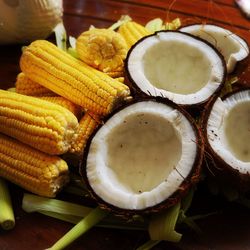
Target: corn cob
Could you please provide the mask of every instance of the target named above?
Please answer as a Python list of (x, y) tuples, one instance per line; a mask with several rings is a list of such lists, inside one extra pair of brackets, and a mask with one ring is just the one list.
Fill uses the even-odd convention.
[(79, 106), (64, 98), (65, 97), (57, 96), (44, 96), (40, 97), (37, 97), (37, 98), (51, 102), (59, 105), (69, 110), (70, 111), (79, 119), (82, 113), (82, 108)]
[(39, 195), (50, 197), (54, 197), (59, 190), (68, 182), (69, 178), (68, 167), (66, 162), (57, 156), (51, 156), (44, 153), (7, 136), (0, 134), (0, 176), (16, 184), (29, 191)]
[(100, 122), (100, 118), (95, 115), (87, 113), (85, 113), (81, 120), (80, 120), (78, 129), (73, 139), (72, 138), (71, 146), (69, 150), (69, 152), (76, 154), (80, 154), (84, 152), (83, 151), (89, 138), (94, 130), (101, 121)]
[(13, 137), (33, 147), (50, 154), (62, 154), (66, 152), (70, 146), (70, 142), (78, 126), (78, 122), (76, 117), (71, 112), (57, 104), (56, 104), (43, 100), (37, 98), (3, 90), (0, 90), (0, 132)]
[(76, 43), (76, 50), (78, 55), (80, 59), (89, 65), (104, 72), (116, 71), (119, 69), (123, 69), (124, 65), (124, 59), (126, 58), (127, 50), (127, 46), (125, 41), (123, 37), (118, 33), (112, 30), (108, 29), (98, 29), (94, 28), (84, 32), (77, 38)]
[(44, 40), (37, 40), (27, 47), (24, 51), (21, 58), (20, 65), (23, 72), (31, 79), (50, 89), (54, 92), (81, 106), (86, 110), (89, 110), (97, 114), (105, 115), (113, 110), (113, 108), (126, 98), (130, 93), (129, 88), (125, 85), (109, 77), (105, 74), (89, 66), (83, 62), (71, 56), (57, 47), (53, 44)]
[(35, 82), (28, 78), (27, 77), (22, 71), (21, 73), (19, 73), (17, 77), (15, 87), (16, 85), (16, 92), (21, 94), (33, 96), (52, 96), (57, 95), (50, 90)]
[(127, 22), (126, 22), (119, 27), (118, 33), (120, 33), (124, 38), (127, 44), (128, 48), (129, 48), (133, 45), (140, 39), (143, 37), (151, 34), (151, 32), (149, 31), (143, 26), (133, 21), (129, 21)]

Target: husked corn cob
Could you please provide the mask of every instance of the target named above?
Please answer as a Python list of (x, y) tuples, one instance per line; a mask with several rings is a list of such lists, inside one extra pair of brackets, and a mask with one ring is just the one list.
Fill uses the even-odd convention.
[(37, 97), (37, 98), (51, 102), (59, 105), (67, 109), (73, 113), (77, 118), (81, 118), (80, 117), (82, 113), (82, 108), (79, 106), (64, 98), (65, 97), (57, 96), (44, 96), (40, 97)]
[(124, 65), (124, 60), (126, 56), (128, 48), (124, 39), (120, 34), (112, 30), (108, 29), (100, 29), (94, 28), (84, 32), (77, 38), (76, 43), (76, 50), (78, 55), (80, 59), (89, 65), (104, 72), (116, 71), (119, 69), (123, 69)]
[(33, 96), (51, 96), (56, 95), (56, 94), (52, 92), (52, 91), (37, 83), (28, 78), (22, 71), (21, 73), (19, 73), (17, 77), (15, 87), (16, 85), (16, 92), (21, 94)]
[(52, 91), (81, 106), (85, 109), (100, 115), (105, 115), (113, 110), (114, 107), (130, 95), (129, 87), (111, 78), (104, 73), (97, 70), (89, 66), (83, 62), (71, 56), (57, 47), (53, 44), (44, 40), (37, 40), (27, 47), (24, 51), (21, 58), (20, 65), (22, 70), (27, 76), (29, 78), (52, 90)]
[(129, 21), (127, 22), (126, 22), (119, 27), (118, 33), (120, 33), (124, 38), (127, 44), (128, 48), (129, 48), (133, 45), (140, 39), (143, 37), (151, 34), (151, 32), (149, 31), (143, 26), (133, 21)]
[(91, 135), (94, 130), (101, 121), (100, 122), (100, 118), (95, 115), (87, 113), (85, 113), (81, 120), (80, 120), (78, 129), (73, 139), (72, 138), (71, 146), (69, 152), (77, 154), (81, 154), (83, 151), (86, 145), (87, 141)]
[(69, 176), (67, 163), (63, 160), (57, 156), (51, 156), (44, 153), (20, 142), (19, 141), (1, 134), (0, 135), (0, 176), (22, 187), (27, 190), (36, 194), (48, 197), (54, 197), (59, 190), (69, 181)]
[(0, 90), (0, 132), (15, 138), (31, 146), (49, 154), (64, 154), (69, 148), (70, 142), (78, 126), (77, 118), (68, 110), (57, 104), (52, 103), (35, 97), (27, 96), (16, 93), (3, 90)]

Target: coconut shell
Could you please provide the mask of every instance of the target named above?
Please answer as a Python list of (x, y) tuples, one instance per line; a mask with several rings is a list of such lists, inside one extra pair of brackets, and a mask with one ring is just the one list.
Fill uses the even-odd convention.
[[(200, 179), (202, 160), (203, 160), (204, 146), (203, 139), (201, 131), (197, 126), (194, 120), (186, 111), (167, 99), (158, 97), (154, 98), (150, 97), (145, 97), (135, 101), (135, 100), (128, 104), (124, 106), (117, 109), (106, 118), (103, 124), (100, 124), (96, 129), (89, 140), (86, 146), (79, 170), (81, 176), (86, 184), (89, 191), (91, 195), (96, 201), (100, 207), (121, 216), (128, 218), (134, 215), (139, 214), (145, 214), (158, 212), (164, 209), (166, 209), (174, 205), (180, 201), (186, 194), (190, 188), (194, 186)], [(95, 193), (90, 184), (88, 180), (86, 169), (86, 163), (88, 155), (91, 142), (95, 135), (98, 131), (108, 119), (111, 119), (114, 114), (126, 107), (134, 103), (147, 100), (152, 101), (159, 102), (170, 106), (174, 108), (179, 110), (190, 122), (195, 132), (197, 139), (196, 143), (198, 144), (196, 157), (193, 166), (192, 170), (188, 176), (182, 183), (176, 191), (167, 199), (157, 205), (140, 210), (135, 210), (123, 209), (110, 204), (105, 201)]]
[[(201, 123), (203, 134), (204, 134), (205, 150), (204, 159), (205, 157), (206, 166), (204, 169), (209, 178), (213, 178), (221, 185), (228, 185), (233, 188), (241, 192), (245, 192), (250, 191), (250, 173), (245, 174), (240, 172), (236, 169), (235, 169), (224, 161), (213, 149), (210, 144), (208, 140), (208, 136), (206, 128), (211, 111), (215, 102), (220, 95), (217, 95), (212, 98), (206, 106), (201, 119)], [(222, 100), (224, 100), (230, 96), (234, 95), (234, 94), (243, 90), (250, 90), (250, 88), (242, 88), (233, 91), (230, 93), (222, 97)]]
[[(178, 104), (178, 106), (184, 109), (189, 112), (192, 116), (199, 116), (200, 112), (202, 112), (205, 106), (213, 96), (218, 94), (224, 86), (227, 74), (226, 65), (226, 63), (223, 56), (216, 47), (211, 44), (205, 40), (191, 34), (186, 33), (184, 34), (188, 36), (196, 39), (203, 42), (214, 50), (215, 50), (217, 55), (221, 58), (223, 65), (224, 70), (222, 82), (215, 92), (207, 99), (202, 102), (197, 103), (189, 105)], [(131, 91), (131, 95), (135, 98), (137, 99), (138, 98), (152, 96), (151, 93), (146, 93), (141, 90), (132, 78), (129, 72), (128, 67), (128, 60), (131, 53), (138, 43), (140, 43), (144, 40), (149, 37), (154, 36), (159, 33), (168, 32), (184, 33), (185, 32), (178, 31), (162, 30), (164, 31), (159, 31), (154, 33), (154, 34), (146, 36), (137, 41), (129, 50), (125, 61), (125, 81), (127, 85), (128, 85)], [(161, 98), (168, 99), (167, 97), (163, 97)]]

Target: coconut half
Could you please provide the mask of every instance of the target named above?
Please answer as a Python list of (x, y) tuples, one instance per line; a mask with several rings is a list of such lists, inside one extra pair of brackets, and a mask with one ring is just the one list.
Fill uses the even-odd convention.
[(235, 34), (228, 30), (218, 26), (209, 24), (203, 25), (205, 24), (196, 24), (181, 28), (180, 31), (189, 33), (199, 37), (207, 41), (217, 48), (224, 57), (226, 62), (227, 68), (227, 72), (230, 73), (233, 71), (238, 61), (241, 61), (246, 58), (249, 54), (249, 48), (246, 42), (241, 38)]
[(85, 178), (91, 192), (100, 205), (118, 213), (127, 213), (142, 211), (157, 211), (161, 208), (173, 205), (185, 194), (189, 187), (197, 181), (199, 177), (200, 167), (203, 155), (203, 145), (201, 136), (191, 117), (183, 111), (173, 104), (167, 104), (151, 98), (152, 99), (140, 101), (130, 104), (114, 114), (95, 132), (86, 149), (81, 171)]
[(250, 184), (250, 118), (250, 87), (249, 89), (239, 90), (234, 92), (222, 99), (219, 96), (212, 105), (208, 116), (205, 122), (205, 137), (208, 147), (214, 156), (217, 163), (219, 163), (216, 171), (225, 179), (235, 180), (239, 183), (232, 183), (232, 185), (241, 186), (245, 190), (244, 184), (249, 190)]
[(165, 97), (180, 105), (196, 105), (206, 101), (223, 85), (226, 72), (224, 60), (220, 53), (209, 44), (202, 40), (188, 34), (176, 31), (161, 31), (139, 40), (129, 51), (126, 61), (126, 72), (129, 80), (136, 89), (147, 95)]

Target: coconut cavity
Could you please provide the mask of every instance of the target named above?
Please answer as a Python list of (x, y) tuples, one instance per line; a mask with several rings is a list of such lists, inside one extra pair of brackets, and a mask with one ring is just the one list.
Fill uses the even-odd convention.
[(126, 62), (126, 72), (131, 83), (138, 89), (148, 95), (165, 97), (178, 104), (189, 105), (196, 105), (204, 102), (224, 83), (225, 71), (226, 66), (224, 60), (217, 50), (204, 41), (197, 38), (186, 33), (175, 31), (161, 31), (146, 37), (136, 43), (129, 51)]
[(207, 127), (207, 137), (208, 141), (214, 152), (230, 166), (235, 169), (244, 174), (250, 172), (250, 146), (249, 142), (250, 136), (250, 90), (242, 90), (232, 94), (224, 99), (218, 98), (214, 103), (208, 118)]
[(182, 42), (174, 41), (167, 42), (165, 41), (161, 41), (150, 48), (146, 51), (143, 57), (143, 64), (145, 75), (151, 84), (157, 88), (180, 94), (189, 94), (197, 92), (207, 84), (211, 71), (211, 66), (209, 60), (199, 48), (200, 47), (194, 47)]
[(196, 132), (193, 127), (183, 113), (165, 104), (150, 100), (133, 103), (113, 115), (98, 130), (92, 140), (88, 148), (86, 160), (86, 174), (88, 182), (94, 194), (100, 199), (111, 205), (121, 209), (138, 210), (143, 210), (147, 208), (156, 206), (165, 201), (176, 191), (181, 192), (186, 188), (180, 189), (181, 183), (187, 183), (186, 180), (193, 168), (196, 160), (197, 148), (197, 143)]
[(111, 131), (107, 138), (108, 157), (107, 160), (108, 166), (115, 175), (120, 185), (121, 185), (130, 193), (134, 194), (149, 191), (158, 186), (171, 172), (175, 167), (179, 161), (181, 156), (181, 140), (180, 136), (172, 124), (167, 120), (158, 115), (150, 113), (137, 113), (129, 116), (120, 124)]
[(228, 145), (232, 153), (238, 159), (244, 162), (250, 162), (250, 106), (250, 101), (246, 102), (243, 102), (238, 104), (230, 110), (228, 114), (227, 115), (225, 122), (225, 136), (227, 140)]

